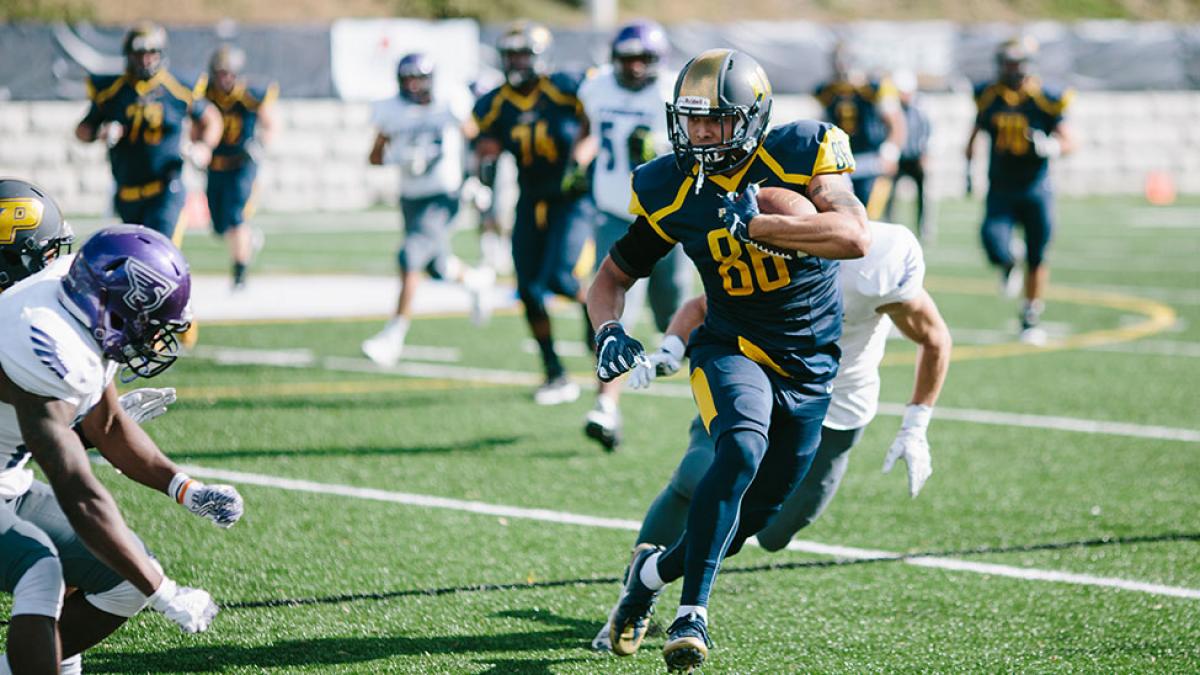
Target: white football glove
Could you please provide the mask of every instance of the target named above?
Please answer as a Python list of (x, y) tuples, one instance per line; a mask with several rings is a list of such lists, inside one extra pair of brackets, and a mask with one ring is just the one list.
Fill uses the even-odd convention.
[(189, 477), (182, 473), (178, 473), (172, 478), (167, 494), (194, 514), (208, 519), (219, 527), (228, 528), (235, 524), (244, 514), (244, 500), (233, 485), (206, 485)]
[(197, 633), (205, 631), (220, 610), (208, 592), (197, 588), (180, 587), (175, 582), (164, 576), (161, 585), (149, 599), (149, 606), (176, 623), (184, 633)]
[(638, 362), (630, 373), (629, 378), (630, 386), (636, 389), (647, 389), (655, 377), (674, 375), (681, 367), (686, 347), (678, 336), (672, 335), (666, 335), (657, 350)]
[(167, 407), (176, 401), (176, 390), (170, 387), (165, 388), (140, 388), (120, 396), (118, 402), (126, 414), (139, 424), (143, 424), (152, 420), (167, 412)]
[(907, 467), (909, 490), (912, 499), (917, 496), (932, 472), (930, 451), (926, 433), (932, 410), (930, 406), (912, 404), (907, 407), (902, 426), (886, 455), (883, 467), (883, 473), (889, 473), (898, 459), (903, 459)]
[(1060, 140), (1055, 136), (1044, 132), (1040, 130), (1035, 129), (1030, 132), (1030, 139), (1032, 142), (1034, 151), (1037, 156), (1044, 158), (1054, 158), (1059, 157), (1062, 153), (1062, 145)]

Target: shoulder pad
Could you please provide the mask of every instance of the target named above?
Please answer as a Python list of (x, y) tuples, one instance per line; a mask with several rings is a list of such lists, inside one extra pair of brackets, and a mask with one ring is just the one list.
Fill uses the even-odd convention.
[(632, 184), (635, 201), (640, 201), (642, 206), (649, 214), (670, 203), (678, 189), (682, 177), (672, 153), (658, 157), (636, 168), (633, 173)]
[(796, 184), (806, 184), (813, 174), (840, 173), (853, 170), (854, 164), (847, 137), (843, 131), (828, 123), (811, 120), (799, 120), (772, 129), (765, 140), (762, 148), (764, 159), (771, 170), (783, 181)]
[(584, 78), (581, 74), (562, 71), (551, 73), (548, 79), (558, 90), (564, 94), (574, 96), (577, 92)]
[(89, 396), (106, 385), (106, 365), (96, 352), (83, 345), (83, 339), (65, 316), (46, 307), (32, 307), (22, 310), (18, 324), (0, 343), (0, 356), (5, 372), (15, 384), (31, 394), (62, 400), (71, 400)]

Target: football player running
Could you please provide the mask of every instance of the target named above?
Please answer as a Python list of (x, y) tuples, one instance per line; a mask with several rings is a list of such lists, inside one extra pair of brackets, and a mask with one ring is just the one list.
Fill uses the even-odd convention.
[(411, 304), (424, 274), (461, 283), (471, 295), (472, 318), (476, 325), (485, 323), (491, 311), (489, 294), (495, 275), (491, 268), (470, 268), (452, 254), (450, 240), (463, 185), (465, 139), (475, 135), (469, 92), (448, 86), (435, 86), (435, 64), (429, 56), (415, 52), (402, 57), (397, 66), (399, 96), (376, 103), (372, 112), (377, 134), (368, 159), (372, 165), (394, 164), (401, 168), (400, 201), (406, 235), (398, 259), (402, 285), (394, 315), (380, 332), (362, 343), (362, 351), (378, 365), (393, 366), (401, 355), (412, 316)]
[[(148, 603), (188, 632), (205, 631), (218, 609), (206, 591), (181, 587), (169, 579), (125, 524), (110, 495), (92, 475), (75, 423), (112, 465), (136, 481), (163, 491), (193, 512), (227, 528), (240, 518), (243, 500), (231, 486), (203, 486), (179, 471), (120, 407), (111, 379), (123, 365), (128, 377), (157, 375), (174, 361), (178, 346), (175, 336), (187, 326), (190, 279), (181, 254), (164, 236), (141, 226), (124, 225), (101, 230), (86, 243), (78, 255), (62, 257), (0, 295), (0, 320), (7, 329), (0, 337), (0, 527), (0, 568), (14, 603), (6, 657), (0, 659), (0, 668), (23, 672), (57, 672), (63, 656), (70, 657), (63, 672), (79, 671), (78, 654), (107, 636)], [(37, 220), (62, 217), (48, 199), (26, 199), (22, 206)], [(36, 481), (27, 466), (31, 458), (44, 470), (50, 485)], [(63, 586), (79, 589), (62, 601)]]
[[(667, 550), (647, 543), (635, 549), (623, 595), (611, 621), (615, 653), (632, 654), (639, 645), (658, 595), (667, 582), (684, 578), (680, 606), (662, 653), (670, 669), (690, 669), (702, 664), (708, 653), (707, 603), (721, 560), (765, 524), (808, 471), (830, 400), (830, 382), (837, 373), (842, 309), (837, 283), (837, 259), (862, 257), (871, 245), (866, 215), (845, 174), (854, 167), (845, 133), (831, 125), (813, 121), (797, 121), (767, 131), (772, 99), (770, 84), (762, 68), (748, 54), (716, 48), (696, 56), (680, 73), (666, 114), (674, 155), (657, 158), (634, 171), (631, 210), (637, 219), (604, 261), (588, 296), (588, 310), (597, 332), (598, 376), (608, 381), (633, 368), (645, 355), (641, 344), (627, 335), (619, 320), (626, 290), (680, 242), (700, 272), (708, 302), (708, 314), (691, 339), (691, 385), (703, 423), (716, 448), (715, 459), (694, 493), (684, 536)], [(819, 212), (812, 215), (757, 215), (758, 185), (806, 193)]]
[(501, 152), (510, 152), (517, 162), (519, 195), (512, 235), (512, 251), (518, 295), (524, 307), (526, 320), (540, 351), (546, 381), (534, 393), (537, 404), (552, 405), (575, 401), (580, 394), (578, 385), (570, 380), (556, 352), (546, 300), (551, 293), (582, 303), (586, 294), (580, 276), (592, 267), (586, 258), (587, 270), (577, 269), (591, 237), (591, 224), (577, 192), (563, 190), (574, 144), (586, 122), (577, 93), (580, 78), (564, 73), (548, 73), (546, 55), (551, 43), (551, 34), (543, 25), (519, 20), (508, 27), (500, 37), (497, 45), (506, 82), (481, 97), (474, 106), (474, 119), (480, 132), (475, 146), (481, 181), (489, 187), (494, 179), (495, 163)]
[(1064, 120), (1064, 114), (1074, 95), (1073, 91), (1048, 87), (1031, 73), (1031, 64), (1038, 46), (1030, 39), (1014, 39), (1002, 44), (996, 55), (998, 79), (976, 89), (977, 118), (966, 147), (967, 163), (972, 162), (976, 137), (983, 131), (990, 137), (989, 182), (984, 220), (981, 226), (981, 237), (989, 262), (1000, 271), (1002, 289), (1006, 295), (1015, 296), (1017, 291), (1016, 261), (1011, 250), (1014, 223), (1019, 222), (1023, 228), (1025, 244), (1024, 302), (1020, 313), (1021, 341), (1040, 345), (1046, 338), (1044, 331), (1039, 327), (1049, 275), (1045, 254), (1053, 233), (1053, 193), (1048, 169), (1050, 160), (1071, 152), (1074, 146), (1073, 134)]
[(834, 49), (831, 58), (833, 78), (818, 86), (814, 94), (824, 110), (826, 119), (845, 131), (849, 135), (856, 166), (852, 179), (856, 196), (864, 203), (870, 218), (880, 218), (890, 195), (906, 133), (905, 120), (894, 85), (886, 78), (870, 78), (858, 68), (853, 67), (849, 45), (840, 42)]
[(109, 159), (116, 184), (114, 207), (122, 222), (142, 224), (180, 242), (184, 231), (179, 226), (186, 197), (181, 175), (184, 160), (182, 141), (187, 120), (192, 121), (190, 157), (198, 166), (206, 166), (222, 134), (221, 115), (200, 96), (199, 91), (183, 84), (166, 68), (167, 33), (162, 27), (151, 23), (141, 23), (128, 32), (122, 42), (127, 69), (119, 76), (91, 75), (88, 80), (89, 109), (75, 131), (76, 138), (88, 144), (100, 138), (110, 139)]
[[(841, 365), (833, 384), (832, 400), (822, 427), (820, 442), (808, 474), (756, 536), (761, 546), (773, 552), (784, 548), (798, 532), (816, 520), (833, 498), (845, 474), (851, 451), (877, 412), (880, 386), (879, 368), (889, 333), (893, 325), (918, 346), (914, 388), (898, 432), (885, 457), (883, 471), (889, 473), (898, 459), (907, 466), (909, 495), (915, 498), (932, 472), (927, 435), (928, 424), (948, 370), (952, 339), (933, 299), (923, 288), (925, 268), (921, 247), (908, 229), (897, 225), (871, 222), (872, 244), (867, 257), (841, 262), (839, 276), (844, 306)], [(698, 416), (691, 425), (689, 446), (669, 483), (651, 504), (636, 542), (668, 546), (677, 540), (684, 530), (692, 495), (714, 459), (715, 447)], [(669, 375), (680, 369), (681, 359), (675, 351), (661, 348), (630, 373), (632, 387), (646, 387), (658, 375)], [(667, 333), (685, 345), (691, 332), (703, 322), (706, 312), (705, 297), (701, 296), (686, 303), (672, 323)], [(610, 649), (608, 623), (593, 640), (593, 648)]]
[[(670, 48), (663, 28), (652, 21), (634, 21), (619, 29), (611, 44), (612, 64), (585, 80), (578, 93), (587, 116), (590, 135), (577, 144), (575, 158), (580, 167), (592, 163), (591, 195), (599, 213), (595, 233), (597, 268), (614, 243), (629, 229), (628, 210), (631, 194), (630, 171), (670, 149), (662, 106), (670, 100), (672, 83), (659, 75)], [(658, 330), (664, 333), (673, 314), (691, 291), (693, 268), (678, 244), (655, 268), (646, 282), (638, 281), (628, 292), (621, 321), (630, 330), (641, 315), (648, 294)], [(595, 408), (586, 415), (585, 433), (611, 451), (621, 442), (621, 419), (618, 405), (621, 383), (614, 381), (601, 384)]]
[(257, 246), (261, 246), (261, 232), (251, 230), (244, 222), (253, 214), (258, 164), (265, 148), (272, 140), (278, 127), (275, 111), (275, 102), (278, 97), (278, 85), (272, 82), (267, 87), (254, 87), (242, 75), (246, 61), (245, 52), (227, 43), (219, 47), (210, 58), (208, 83), (203, 95), (221, 112), (222, 132), (209, 164), (206, 194), (214, 232), (226, 239), (232, 259), (232, 284), (234, 290), (244, 289), (247, 269)]

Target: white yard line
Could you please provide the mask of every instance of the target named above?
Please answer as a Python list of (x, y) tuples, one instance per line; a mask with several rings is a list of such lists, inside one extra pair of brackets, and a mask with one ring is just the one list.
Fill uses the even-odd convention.
[[(1187, 442), (1200, 442), (1200, 430), (1121, 422), (937, 406), (934, 415), (936, 419), (982, 424)], [(530, 372), (478, 368), (446, 364), (402, 362), (391, 368), (382, 368), (363, 358), (341, 357), (324, 357), (318, 362), (323, 369), (349, 372), (397, 374), (402, 376), (454, 380), (487, 384), (535, 386), (541, 382), (541, 376)], [(677, 398), (691, 398), (691, 391), (687, 385), (673, 382), (656, 382), (647, 390), (627, 390), (630, 394)], [(262, 350), (241, 349), (232, 351), (245, 363), (253, 363), (248, 360), (254, 353), (261, 353), (263, 365), (285, 365), (278, 362), (294, 358), (296, 350)], [(881, 415), (903, 417), (906, 408), (905, 404), (881, 402), (878, 410)], [(196, 357), (207, 358), (224, 353), (222, 348), (211, 347), (194, 353)]]
[[(640, 527), (639, 521), (599, 517), (545, 509), (528, 508), (449, 498), (317, 482), (253, 473), (225, 470), (186, 464), (180, 469), (197, 477), (299, 492), (330, 495), (413, 506), (459, 511), (491, 516), (636, 532)], [(909, 558), (894, 552), (824, 544), (808, 541), (793, 541), (787, 549), (841, 558), (858, 559), (894, 558), (908, 565), (1034, 581), (1043, 581), (1095, 586), (1192, 599), (1200, 599), (1200, 589), (1162, 585), (1125, 579), (970, 561), (953, 558), (923, 556)]]

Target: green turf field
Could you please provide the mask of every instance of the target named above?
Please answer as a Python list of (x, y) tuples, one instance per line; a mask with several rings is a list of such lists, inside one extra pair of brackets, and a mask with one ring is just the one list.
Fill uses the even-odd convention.
[[(145, 613), (84, 657), (88, 672), (650, 673), (663, 671), (658, 634), (632, 659), (591, 652), (587, 644), (608, 613), (634, 534), (621, 521), (638, 521), (680, 457), (693, 407), (680, 376), (623, 401), (627, 441), (617, 454), (605, 455), (580, 432), (590, 396), (572, 405), (539, 409), (529, 398), (538, 360), (520, 346), (528, 335), (518, 315), (499, 315), (482, 331), (460, 316), (415, 321), (408, 343), (457, 348), (457, 363), (425, 363), (423, 379), (371, 371), (357, 344), (379, 327), (377, 321), (202, 326), (204, 349), (309, 350), (314, 366), (218, 365), (205, 358), (184, 359), (154, 384), (180, 389), (173, 412), (149, 424), (150, 433), (175, 460), (208, 471), (241, 472), (248, 513), (234, 529), (222, 532), (102, 466), (96, 470), (175, 580), (208, 588), (226, 608), (206, 635), (184, 636), (160, 616)], [(978, 202), (944, 202), (938, 241), (927, 248), (929, 285), (956, 337), (957, 355), (938, 408), (962, 414), (934, 420), (929, 432), (935, 470), (919, 499), (909, 500), (903, 469), (884, 477), (879, 468), (899, 419), (882, 414), (867, 430), (836, 501), (802, 539), (886, 553), (860, 560), (793, 550), (771, 555), (754, 548), (728, 560), (711, 604), (711, 634), (717, 644), (705, 673), (870, 672), (1200, 672), (1200, 275), (1200, 199), (1157, 211), (1130, 199), (1063, 200), (1052, 260), (1055, 295), (1045, 316), (1055, 349), (1040, 351), (1014, 346), (1017, 302), (999, 298), (977, 242)], [(388, 211), (325, 217), (263, 216), (269, 240), (258, 272), (391, 273), (397, 236)], [(912, 348), (896, 340), (884, 369), (883, 402), (904, 403), (911, 386)], [(225, 273), (224, 249), (208, 236), (190, 236), (184, 248), (199, 273)], [(555, 318), (559, 336), (578, 343), (583, 333), (579, 310), (564, 307)], [(949, 569), (946, 560), (995, 565), (995, 573)], [(658, 620), (670, 623), (678, 588), (667, 590)], [(909, 564), (886, 554), (937, 555), (935, 565)], [(586, 377), (591, 360), (572, 356), (571, 370)], [(469, 255), (474, 238), (463, 232), (455, 245)], [(589, 516), (578, 523), (553, 522), (564, 514)], [(1077, 584), (1047, 578), (1055, 573), (1074, 574)], [(1041, 416), (1016, 427), (1014, 414)]]

